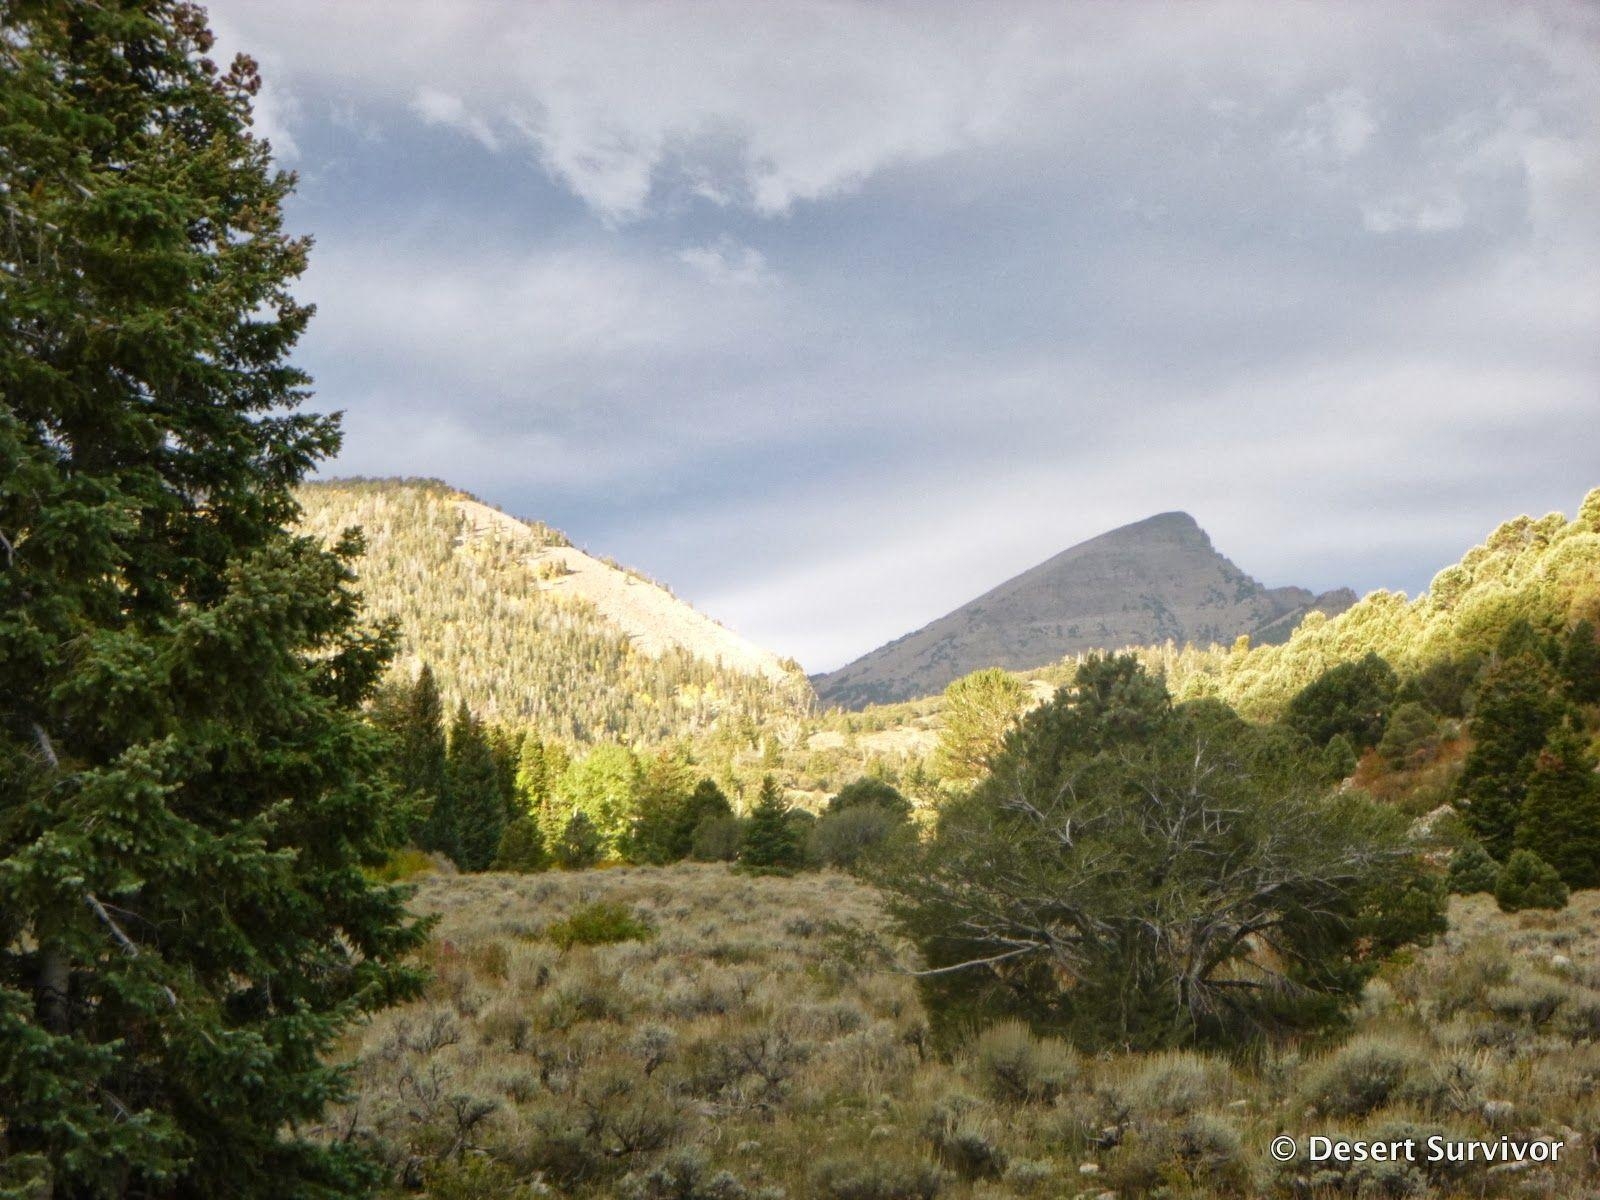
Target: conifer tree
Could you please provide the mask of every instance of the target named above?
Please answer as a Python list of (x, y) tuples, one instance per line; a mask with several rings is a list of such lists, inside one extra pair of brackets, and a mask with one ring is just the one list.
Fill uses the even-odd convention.
[(1515, 847), (1533, 851), (1555, 868), (1565, 883), (1574, 889), (1600, 886), (1600, 776), (1595, 775), (1595, 762), (1583, 738), (1568, 725), (1554, 731), (1537, 757), (1528, 783), (1515, 836)]
[(281, 207), (293, 179), (272, 169), (269, 147), (249, 132), (255, 64), (214, 67), (202, 10), (168, 0), (7, 0), (0, 8), (0, 680), (0, 1190), (32, 1197), (333, 1197), (367, 1194), (374, 1176), (355, 1143), (304, 1136), (344, 1078), (324, 1057), (354, 1017), (416, 990), (416, 973), (397, 964), (423, 935), (404, 913), (402, 889), (372, 883), (360, 868), (382, 862), (394, 833), (382, 736), (361, 713), (390, 657), (390, 635), (362, 627), (351, 564), (361, 545), (352, 534), (330, 550), (286, 531), (297, 512), (291, 488), (339, 442), (335, 419), (297, 411), (309, 382), (288, 357), (310, 314), (290, 293), (308, 244), (283, 232)]
[(1500, 872), (1495, 888), (1496, 903), (1503, 911), (1514, 912), (1530, 909), (1562, 910), (1568, 902), (1569, 890), (1554, 867), (1531, 850), (1519, 849), (1513, 852)]
[[(374, 708), (376, 720), (392, 735), (393, 747), (390, 764), (399, 793), (412, 820), (409, 834), (423, 849), (441, 849), (428, 822), (435, 805), (444, 794), (447, 753), (442, 706), (432, 671), (425, 663), (412, 683), (388, 689)], [(447, 839), (453, 849), (454, 839)]]
[(1456, 850), (1451, 859), (1447, 874), (1447, 883), (1450, 892), (1463, 895), (1487, 892), (1493, 893), (1497, 885), (1501, 868), (1476, 841), (1469, 840)]
[(1575, 703), (1583, 705), (1600, 703), (1600, 635), (1591, 621), (1581, 619), (1569, 631), (1562, 647), (1560, 671), (1569, 696)]
[(489, 868), (497, 851), (506, 822), (507, 805), (501, 784), (501, 773), (484, 727), (462, 700), (452, 722), (448, 750), (447, 798), (456, 830), (459, 852), (456, 862), (466, 871), (481, 871)]
[(1511, 852), (1535, 758), (1562, 715), (1563, 705), (1556, 679), (1543, 658), (1533, 653), (1521, 652), (1495, 660), (1484, 677), (1471, 727), (1474, 744), (1467, 757), (1459, 783), (1458, 804), (1467, 827), (1492, 856), (1503, 863)]
[(668, 848), (673, 861), (684, 859), (693, 854), (696, 830), (706, 822), (733, 818), (732, 806), (722, 788), (712, 779), (703, 778), (696, 785), (676, 815), (669, 836)]
[(789, 808), (775, 779), (769, 775), (763, 777), (757, 802), (751, 812), (739, 853), (740, 865), (756, 868), (782, 870), (796, 868), (803, 863), (803, 842), (794, 825), (789, 820)]
[(552, 848), (552, 856), (556, 864), (564, 869), (579, 869), (594, 866), (602, 858), (605, 848), (604, 839), (586, 812), (579, 810), (571, 814)]
[(506, 824), (492, 867), (496, 870), (524, 873), (542, 871), (550, 865), (550, 858), (537, 823), (529, 816), (521, 816)]

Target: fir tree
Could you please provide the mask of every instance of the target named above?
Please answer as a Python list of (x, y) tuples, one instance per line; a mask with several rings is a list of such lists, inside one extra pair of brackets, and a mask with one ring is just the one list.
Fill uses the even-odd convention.
[(593, 866), (600, 861), (604, 853), (604, 840), (586, 812), (579, 810), (572, 813), (552, 848), (552, 856), (557, 866), (566, 869), (579, 869)]
[(732, 806), (723, 790), (711, 779), (703, 778), (696, 785), (675, 817), (669, 836), (668, 847), (673, 862), (689, 857), (694, 851), (696, 832), (704, 822), (733, 819)]
[(1595, 762), (1583, 738), (1568, 725), (1553, 732), (1544, 749), (1537, 757), (1528, 783), (1515, 836), (1515, 847), (1533, 851), (1555, 868), (1565, 883), (1576, 889), (1600, 886), (1600, 776), (1595, 775)]
[(493, 870), (526, 873), (545, 870), (550, 864), (550, 858), (537, 823), (529, 816), (521, 816), (505, 825), (493, 864)]
[(1556, 680), (1543, 658), (1531, 653), (1519, 653), (1496, 661), (1487, 672), (1480, 691), (1471, 730), (1474, 742), (1460, 777), (1457, 804), (1469, 829), (1495, 859), (1504, 861), (1513, 848), (1517, 825), (1537, 754), (1562, 715), (1563, 706)]
[(390, 657), (390, 635), (362, 628), (352, 569), (360, 539), (344, 538), (330, 551), (286, 531), (297, 515), (292, 486), (339, 442), (336, 420), (297, 411), (309, 381), (288, 359), (310, 313), (289, 294), (308, 244), (283, 232), (281, 206), (292, 185), (248, 127), (258, 74), (248, 58), (217, 69), (200, 8), (161, 0), (9, 0), (0, 16), (0, 717), (0, 1189), (12, 1195), (71, 1197), (332, 1197), (367, 1194), (375, 1177), (355, 1141), (306, 1137), (344, 1077), (325, 1057), (352, 1019), (417, 989), (415, 972), (397, 965), (423, 934), (404, 914), (402, 890), (370, 882), (361, 869), (382, 862), (394, 832), (382, 736), (361, 713)]
[(789, 809), (774, 778), (768, 775), (763, 778), (757, 803), (752, 810), (739, 853), (739, 864), (749, 867), (772, 870), (795, 869), (803, 863), (803, 841), (793, 823), (789, 821)]
[(1589, 620), (1581, 620), (1570, 629), (1563, 645), (1560, 663), (1560, 672), (1569, 696), (1575, 703), (1584, 705), (1600, 703), (1600, 638), (1594, 625)]
[[(424, 663), (412, 685), (392, 690), (375, 709), (376, 720), (393, 735), (394, 746), (390, 761), (397, 787), (413, 820), (410, 835), (423, 849), (444, 850), (429, 823), (435, 805), (444, 794), (447, 752), (442, 706), (432, 670)], [(453, 834), (448, 840), (450, 850), (455, 848)]]
[(507, 804), (501, 785), (501, 774), (484, 728), (462, 700), (452, 723), (449, 742), (447, 781), (447, 801), (457, 833), (459, 852), (456, 861), (465, 871), (486, 870), (493, 860), (506, 822)]

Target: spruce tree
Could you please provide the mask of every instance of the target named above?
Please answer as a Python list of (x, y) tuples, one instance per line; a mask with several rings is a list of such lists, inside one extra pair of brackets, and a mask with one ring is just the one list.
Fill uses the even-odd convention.
[(411, 816), (410, 836), (424, 849), (443, 850), (447, 847), (435, 843), (446, 841), (450, 850), (455, 848), (454, 837), (441, 838), (429, 822), (437, 801), (444, 795), (447, 751), (442, 705), (432, 671), (425, 663), (412, 683), (387, 696), (375, 710), (378, 721), (392, 735), (393, 749), (390, 761), (397, 787)]
[(552, 847), (552, 857), (556, 865), (564, 869), (580, 869), (593, 866), (599, 862), (605, 851), (604, 839), (586, 812), (579, 810), (572, 813)]
[(1515, 836), (1515, 847), (1533, 851), (1555, 868), (1565, 883), (1576, 889), (1600, 886), (1600, 776), (1595, 775), (1595, 761), (1583, 738), (1569, 725), (1552, 732), (1544, 750), (1538, 755), (1528, 783)]
[(462, 700), (452, 721), (448, 750), (446, 795), (456, 831), (458, 850), (457, 863), (464, 871), (485, 871), (494, 860), (507, 819), (507, 803), (501, 785), (501, 773), (484, 727)]
[(779, 786), (770, 774), (762, 779), (758, 800), (751, 812), (739, 853), (739, 863), (747, 867), (770, 870), (784, 870), (796, 868), (803, 863), (803, 842), (795, 827), (789, 820), (789, 807), (784, 800)]
[(423, 934), (404, 913), (402, 889), (371, 883), (361, 869), (382, 862), (394, 834), (382, 735), (361, 714), (390, 657), (391, 635), (362, 627), (351, 565), (361, 546), (353, 534), (330, 550), (286, 532), (297, 512), (291, 488), (339, 442), (336, 419), (297, 411), (309, 382), (288, 357), (311, 312), (290, 294), (308, 244), (283, 232), (281, 206), (292, 185), (249, 126), (258, 73), (247, 58), (218, 69), (200, 8), (163, 0), (5, 0), (0, 41), (0, 1188), (14, 1195), (69, 1197), (330, 1197), (365, 1194), (374, 1176), (355, 1143), (304, 1136), (345, 1077), (324, 1058), (353, 1019), (417, 988), (416, 973), (397, 964)]
[(508, 823), (503, 831), (492, 868), (501, 871), (528, 873), (545, 870), (550, 864), (550, 858), (537, 823), (529, 816), (522, 816)]
[(1560, 671), (1569, 696), (1575, 703), (1583, 705), (1600, 703), (1600, 638), (1594, 625), (1589, 620), (1581, 620), (1570, 629), (1562, 647)]
[(1458, 787), (1457, 805), (1469, 830), (1497, 860), (1504, 862), (1512, 850), (1522, 806), (1537, 755), (1549, 733), (1560, 720), (1564, 707), (1555, 676), (1541, 656), (1521, 651), (1509, 657), (1497, 659), (1484, 676), (1471, 728), (1474, 745), (1467, 756)]
[(694, 851), (696, 830), (705, 822), (733, 818), (732, 806), (723, 790), (712, 779), (702, 778), (696, 785), (675, 816), (669, 836), (668, 847), (671, 859), (675, 861), (689, 857)]

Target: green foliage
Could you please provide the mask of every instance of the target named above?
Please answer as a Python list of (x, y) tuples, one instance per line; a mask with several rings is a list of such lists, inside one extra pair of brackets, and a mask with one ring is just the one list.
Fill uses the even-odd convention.
[(697, 831), (708, 821), (732, 819), (733, 811), (727, 796), (715, 782), (709, 779), (700, 779), (675, 818), (671, 832), (669, 846), (673, 859), (678, 860), (692, 855), (700, 857), (696, 850)]
[(663, 748), (644, 760), (637, 785), (630, 826), (621, 848), (628, 862), (662, 865), (686, 857), (689, 846), (678, 852), (681, 826), (695, 787), (694, 766), (688, 755), (680, 749)]
[(494, 870), (521, 873), (530, 873), (547, 869), (550, 865), (550, 858), (537, 822), (527, 815), (508, 822), (502, 834), (492, 866)]
[(451, 819), (453, 811), (448, 805), (437, 807), (446, 790), (447, 746), (442, 705), (432, 671), (424, 664), (411, 684), (392, 678), (380, 691), (373, 704), (374, 721), (390, 733), (394, 743), (389, 763), (398, 789), (411, 817), (411, 833), (420, 847), (454, 856), (459, 853), (458, 833)]
[(1376, 653), (1370, 652), (1357, 661), (1333, 666), (1294, 696), (1285, 710), (1284, 723), (1319, 747), (1325, 746), (1336, 736), (1344, 735), (1358, 752), (1376, 745), (1383, 734), (1390, 705), (1399, 685), (1394, 670)]
[(1503, 861), (1511, 852), (1526, 793), (1540, 749), (1560, 720), (1564, 707), (1556, 678), (1541, 656), (1520, 652), (1509, 657), (1498, 657), (1487, 671), (1480, 690), (1471, 729), (1475, 743), (1466, 760), (1459, 784), (1457, 805), (1469, 830), (1495, 858)]
[(310, 381), (288, 359), (311, 313), (291, 296), (309, 244), (283, 232), (282, 203), (293, 185), (249, 126), (258, 77), (248, 58), (217, 68), (201, 9), (160, 0), (95, 4), (10, 0), (0, 16), (0, 711), (0, 1156), (5, 1187), (50, 1197), (367, 1195), (374, 1176), (356, 1144), (307, 1136), (346, 1077), (324, 1058), (355, 1018), (417, 988), (417, 973), (398, 964), (422, 939), (398, 889), (369, 879), (399, 835), (381, 735), (361, 713), (390, 657), (391, 635), (362, 625), (353, 572), (360, 539), (331, 535), (326, 548), (286, 531), (297, 514), (291, 487), (340, 442), (336, 419), (297, 411)]
[(1568, 725), (1554, 731), (1537, 757), (1528, 783), (1515, 835), (1516, 847), (1534, 852), (1553, 867), (1568, 886), (1575, 888), (1600, 887), (1600, 777), (1595, 774), (1595, 759), (1582, 735)]
[(1428, 662), (1404, 679), (1396, 698), (1402, 702), (1411, 701), (1419, 703), (1428, 711), (1442, 717), (1458, 719), (1466, 717), (1476, 678), (1483, 667), (1484, 655), (1468, 651), (1463, 657), (1445, 657)]
[(1406, 838), (1404, 817), (1353, 792), (1327, 796), (1282, 733), (1250, 726), (1216, 703), (1172, 707), (1164, 689), (1125, 658), (1086, 661), (1077, 686), (1027, 716), (972, 796), (945, 807), (933, 842), (881, 872), (896, 914), (928, 960), (930, 992), (947, 1017), (1008, 1012), (1067, 1029), (1086, 1044), (1160, 1045), (1245, 1036), (1264, 1027), (1320, 1024), (1352, 1000), (1388, 951), (1441, 929), (1443, 894)]
[(695, 827), (691, 843), (691, 858), (701, 862), (732, 862), (739, 858), (748, 822), (731, 815), (709, 815)]
[(809, 830), (806, 843), (806, 858), (819, 865), (848, 870), (856, 868), (868, 858), (911, 835), (911, 827), (907, 819), (890, 809), (873, 804), (867, 804), (827, 813)]
[(597, 901), (577, 909), (566, 917), (545, 927), (543, 936), (564, 951), (576, 946), (592, 946), (646, 940), (654, 936), (655, 930), (650, 923), (641, 919), (627, 906), (612, 901)]
[(556, 810), (562, 815), (583, 812), (602, 839), (606, 851), (620, 850), (630, 830), (640, 778), (639, 762), (631, 750), (621, 745), (607, 744), (596, 747), (570, 765), (555, 783), (553, 801)]
[(1479, 842), (1468, 840), (1456, 850), (1452, 856), (1447, 876), (1448, 891), (1455, 894), (1494, 893), (1499, 880), (1501, 868)]
[(1600, 585), (1593, 565), (1600, 560), (1600, 488), (1587, 495), (1577, 516), (1569, 522), (1556, 512), (1538, 519), (1524, 516), (1503, 523), (1486, 540), (1436, 576), (1428, 591), (1414, 601), (1387, 591), (1372, 592), (1339, 617), (1308, 616), (1287, 642), (1234, 653), (1227, 648), (1155, 647), (1139, 652), (1147, 667), (1164, 672), (1178, 699), (1216, 695), (1253, 720), (1280, 717), (1292, 697), (1332, 665), (1359, 662), (1368, 652), (1379, 655), (1409, 679), (1424, 676), (1438, 664), (1452, 663), (1447, 678), (1432, 679), (1418, 699), (1443, 716), (1459, 717), (1476, 662), (1489, 657), (1506, 631), (1518, 620), (1544, 630), (1568, 629), (1580, 620), (1600, 618)]
[(1577, 704), (1600, 704), (1600, 635), (1593, 621), (1585, 619), (1577, 622), (1570, 628), (1562, 649), (1559, 670), (1570, 699)]
[(803, 845), (797, 830), (789, 820), (789, 809), (775, 780), (769, 775), (763, 779), (757, 803), (751, 811), (737, 858), (742, 867), (783, 870), (799, 867), (803, 862)]
[(579, 810), (571, 815), (551, 848), (552, 858), (556, 865), (563, 869), (582, 869), (596, 865), (604, 855), (605, 847), (604, 840), (585, 811)]
[(441, 803), (449, 807), (458, 847), (456, 861), (464, 870), (479, 871), (487, 869), (493, 861), (499, 847), (508, 812), (507, 781), (497, 761), (488, 734), (463, 701), (459, 705), (451, 727), (447, 760), (446, 791)]
[(1332, 781), (1341, 781), (1351, 776), (1356, 770), (1359, 764), (1359, 758), (1348, 737), (1344, 733), (1335, 735), (1323, 750), (1321, 756), (1321, 761), (1324, 777)]
[(839, 792), (830, 798), (825, 810), (830, 814), (838, 814), (853, 808), (868, 806), (878, 808), (899, 819), (908, 819), (911, 814), (911, 805), (900, 791), (884, 780), (871, 776), (863, 776), (842, 787)]
[(1429, 753), (1436, 744), (1440, 730), (1438, 719), (1419, 701), (1406, 701), (1399, 704), (1392, 713), (1377, 748), (1379, 753), (1391, 767), (1400, 768), (1414, 764)]
[(975, 781), (984, 774), (993, 755), (998, 752), (1005, 736), (1025, 707), (1028, 692), (1019, 679), (1004, 670), (993, 668), (974, 672), (951, 683), (944, 691), (943, 722), (935, 755), (935, 769), (944, 778), (958, 783)]
[(1500, 874), (1495, 890), (1496, 900), (1502, 911), (1513, 912), (1529, 909), (1545, 909), (1558, 910), (1565, 907), (1569, 896), (1568, 889), (1556, 869), (1531, 850), (1519, 849), (1511, 854)]

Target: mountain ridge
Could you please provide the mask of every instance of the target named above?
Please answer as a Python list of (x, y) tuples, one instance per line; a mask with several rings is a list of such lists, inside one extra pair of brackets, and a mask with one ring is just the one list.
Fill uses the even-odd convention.
[(1208, 534), (1189, 513), (1177, 510), (1158, 513), (1080, 542), (993, 587), (949, 613), (874, 650), (839, 669), (810, 677), (822, 701), (850, 708), (929, 695), (972, 670), (996, 666), (1014, 670), (1034, 669), (1074, 653), (1167, 642), (1231, 642), (1243, 633), (1263, 642), (1286, 638), (1303, 615), (1316, 609), (1335, 616), (1357, 600), (1352, 590), (1339, 588), (1319, 595), (1300, 587), (1267, 588), (1216, 550)]

